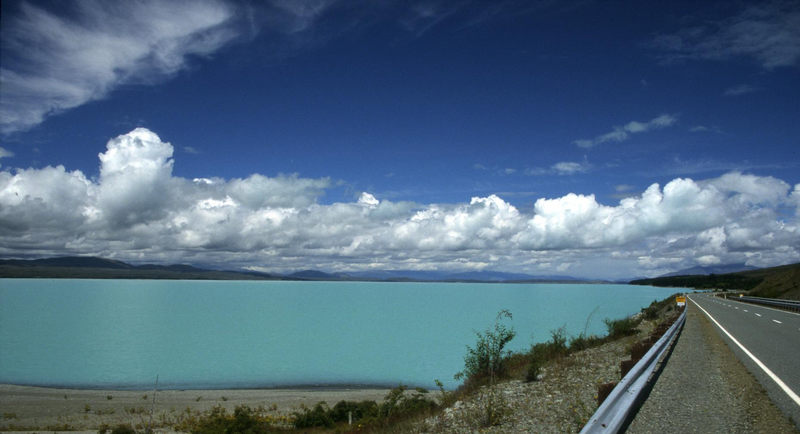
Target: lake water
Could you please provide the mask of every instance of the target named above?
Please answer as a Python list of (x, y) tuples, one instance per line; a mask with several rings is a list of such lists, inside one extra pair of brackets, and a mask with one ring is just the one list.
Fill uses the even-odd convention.
[(564, 325), (571, 336), (582, 332), (588, 323), (588, 333), (605, 334), (604, 318), (619, 318), (635, 313), (654, 300), (669, 296), (675, 289), (622, 285), (320, 282), (0, 279), (0, 383), (97, 388), (150, 388), (158, 375), (160, 388), (210, 388), (303, 386), (312, 385), (408, 385), (431, 387), (438, 378), (450, 389), (458, 385), (452, 376), (463, 368), (464, 346), (475, 344), (475, 332), (490, 327), (501, 308), (510, 310), (514, 319), (508, 322), (518, 333), (509, 348), (523, 351), (535, 342), (548, 340), (550, 331)]

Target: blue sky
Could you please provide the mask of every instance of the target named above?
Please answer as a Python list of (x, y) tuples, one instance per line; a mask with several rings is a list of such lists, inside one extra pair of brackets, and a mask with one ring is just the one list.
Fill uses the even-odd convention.
[(610, 278), (652, 275), (696, 265), (739, 263), (766, 266), (800, 261), (800, 123), (800, 2), (752, 2), (418, 2), (317, 0), (257, 2), (3, 2), (0, 132), (0, 254), (9, 257), (92, 254), (136, 262), (182, 262), (273, 271), (313, 268), (335, 271), (374, 269), (479, 269)]

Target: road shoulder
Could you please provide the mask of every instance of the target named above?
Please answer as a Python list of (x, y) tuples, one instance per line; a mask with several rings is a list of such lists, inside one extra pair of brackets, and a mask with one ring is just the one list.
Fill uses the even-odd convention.
[(629, 433), (662, 432), (798, 432), (794, 426), (770, 400), (764, 389), (735, 356), (725, 343), (714, 326), (702, 312), (690, 303), (684, 328), (650, 394), (628, 428)]

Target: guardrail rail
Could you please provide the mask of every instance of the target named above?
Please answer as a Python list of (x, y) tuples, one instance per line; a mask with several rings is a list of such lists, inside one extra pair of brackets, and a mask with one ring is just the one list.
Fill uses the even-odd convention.
[(628, 419), (640, 403), (641, 395), (650, 378), (656, 369), (658, 362), (666, 353), (677, 336), (685, 321), (686, 315), (686, 308), (667, 331), (633, 367), (623, 378), (604, 401), (581, 431), (581, 434), (604, 433), (618, 433), (624, 426)]
[(777, 307), (791, 311), (800, 312), (800, 301), (787, 300), (781, 299), (766, 298), (760, 297), (743, 296), (741, 297), (733, 297), (730, 299), (735, 300), (742, 301), (751, 303)]

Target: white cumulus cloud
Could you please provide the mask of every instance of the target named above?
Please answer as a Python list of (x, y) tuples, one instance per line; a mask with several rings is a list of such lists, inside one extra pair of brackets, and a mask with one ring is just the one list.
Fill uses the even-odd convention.
[(759, 266), (800, 261), (800, 185), (791, 186), (780, 179), (733, 172), (711, 179), (676, 178), (662, 186), (654, 183), (637, 195), (629, 185), (619, 187), (628, 196), (614, 204), (600, 203), (594, 195), (569, 194), (559, 197), (537, 199), (525, 213), (498, 195), (471, 198), (468, 203), (417, 203), (380, 200), (367, 191), (351, 202), (321, 203), (319, 199), (334, 185), (328, 178), (311, 179), (293, 175), (268, 176), (256, 173), (244, 178), (182, 178), (172, 174), (174, 147), (149, 130), (140, 128), (107, 141), (106, 150), (99, 154), (100, 174), (95, 178), (61, 167), (0, 170), (0, 253), (7, 256), (77, 254), (103, 255), (131, 261), (216, 263), (265, 270), (316, 268), (339, 271), (382, 268), (446, 269), (479, 269), (488, 267), (527, 272), (551, 272), (567, 269), (609, 278), (612, 269), (632, 275), (651, 274), (699, 264), (744, 262)]

